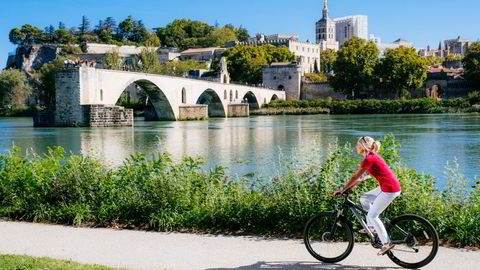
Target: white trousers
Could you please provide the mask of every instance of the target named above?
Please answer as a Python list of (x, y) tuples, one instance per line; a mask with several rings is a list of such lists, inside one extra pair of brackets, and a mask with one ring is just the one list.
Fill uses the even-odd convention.
[(368, 213), (366, 217), (367, 223), (368, 226), (373, 227), (376, 231), (382, 244), (389, 244), (390, 240), (384, 225), (380, 219), (379, 220), (379, 215), (386, 209), (393, 200), (401, 194), (401, 192), (382, 192), (379, 186), (378, 188), (375, 189), (368, 192), (361, 196), (360, 201), (363, 207)]

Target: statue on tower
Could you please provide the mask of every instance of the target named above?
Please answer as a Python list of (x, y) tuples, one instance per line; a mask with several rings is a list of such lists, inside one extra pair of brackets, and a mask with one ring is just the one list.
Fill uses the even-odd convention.
[(328, 0), (324, 0), (324, 7), (323, 14), (323, 18), (327, 19), (328, 17)]
[(225, 57), (222, 57), (220, 61), (220, 82), (225, 84), (229, 84), (230, 82), (230, 76), (228, 70), (227, 62)]

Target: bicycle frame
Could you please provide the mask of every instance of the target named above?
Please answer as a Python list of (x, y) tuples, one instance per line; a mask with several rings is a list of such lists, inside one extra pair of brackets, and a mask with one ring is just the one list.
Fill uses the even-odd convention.
[[(336, 222), (343, 214), (346, 208), (350, 210), (361, 225), (366, 231), (369, 237), (372, 241), (375, 241), (375, 236), (366, 223), (363, 217), (364, 217), (369, 213), (360, 206), (356, 204), (348, 198), (348, 192), (344, 194), (345, 198), (344, 202), (341, 206), (337, 208), (337, 213)], [(397, 226), (396, 227), (404, 234), (405, 238), (409, 236), (409, 233), (404, 231), (403, 229)], [(332, 235), (335, 234), (336, 228), (335, 224), (338, 222), (333, 223), (332, 231)], [(402, 241), (391, 241), (396, 243), (393, 244), (399, 243), (403, 243), (406, 241), (404, 240)]]

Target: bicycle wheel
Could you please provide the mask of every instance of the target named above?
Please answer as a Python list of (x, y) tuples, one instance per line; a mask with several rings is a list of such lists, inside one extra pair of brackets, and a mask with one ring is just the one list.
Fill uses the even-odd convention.
[(387, 253), (388, 257), (396, 264), (405, 268), (420, 268), (431, 262), (437, 254), (439, 241), (437, 232), (431, 223), (424, 218), (416, 215), (409, 214), (397, 217), (392, 220), (388, 229), (388, 234), (392, 242), (396, 246), (391, 251)]
[(336, 263), (346, 258), (351, 253), (354, 243), (351, 224), (341, 217), (336, 221), (336, 213), (330, 212), (323, 212), (308, 221), (304, 229), (304, 242), (307, 249), (313, 257), (323, 262), (330, 263)]

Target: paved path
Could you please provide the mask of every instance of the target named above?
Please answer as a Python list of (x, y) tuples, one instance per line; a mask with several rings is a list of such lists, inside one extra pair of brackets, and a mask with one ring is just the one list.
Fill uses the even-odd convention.
[[(331, 265), (318, 263), (309, 255), (300, 240), (286, 240), (249, 237), (209, 236), (189, 234), (169, 233), (159, 233), (132, 231), (121, 231), (106, 229), (91, 229), (35, 224), (11, 222), (0, 222), (0, 253), (50, 257), (61, 259), (70, 259), (77, 262), (86, 263), (94, 263), (112, 266), (136, 269), (290, 269), (328, 269), (335, 270), (358, 269), (399, 269), (386, 257), (378, 257), (375, 250), (368, 245), (357, 244), (350, 256), (339, 264)], [(455, 249), (441, 248), (435, 260), (423, 269), (480, 269), (480, 251), (470, 251)]]

